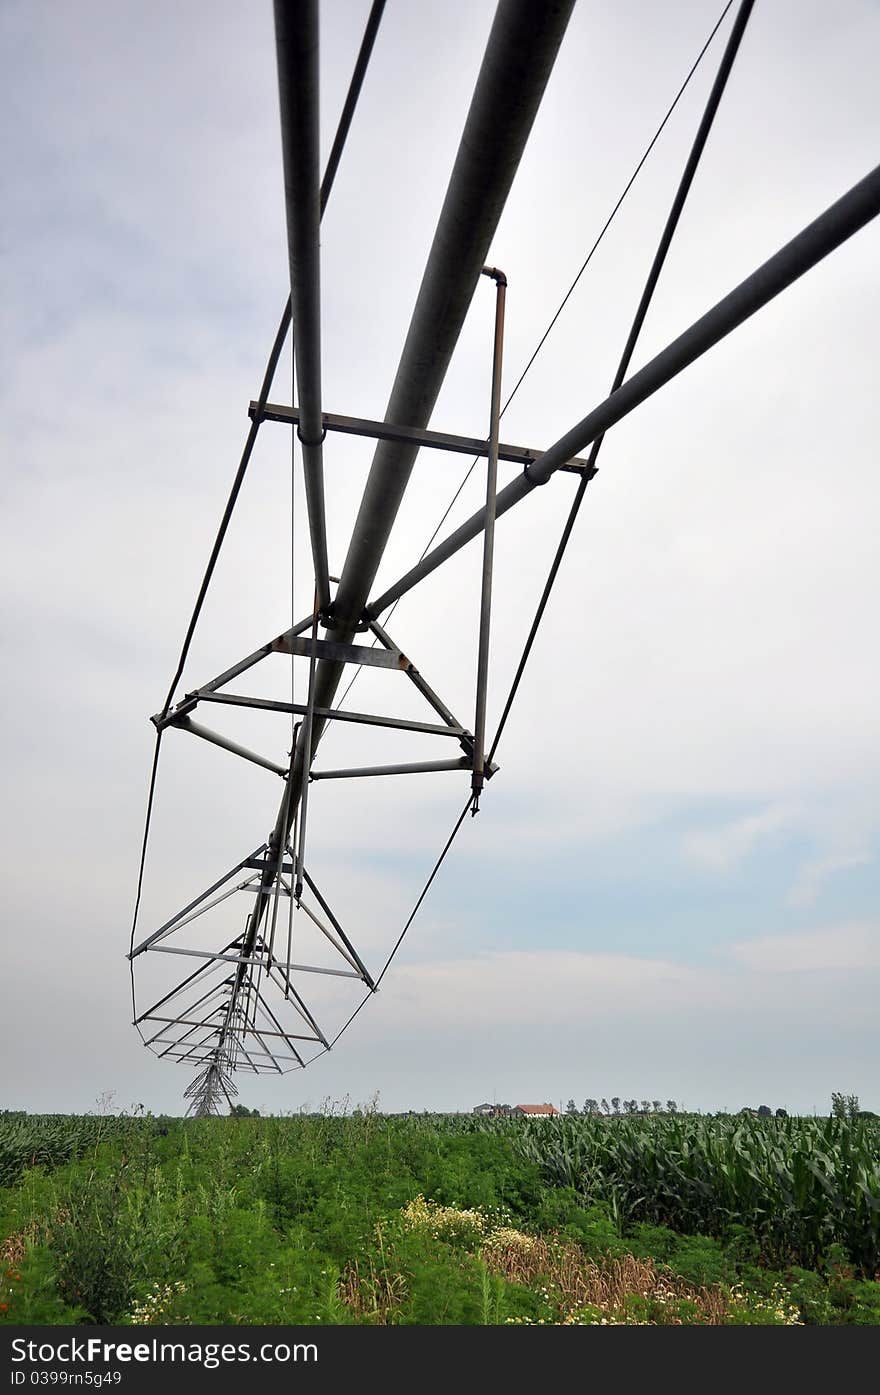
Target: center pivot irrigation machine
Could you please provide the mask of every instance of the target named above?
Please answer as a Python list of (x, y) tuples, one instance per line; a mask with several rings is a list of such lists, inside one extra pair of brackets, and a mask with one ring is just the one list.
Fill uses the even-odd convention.
[[(236, 1071), (284, 1073), (329, 1050), (378, 986), (466, 816), (477, 813), (486, 783), (497, 773), (496, 751), (604, 438), (609, 429), (880, 213), (880, 168), (876, 168), (631, 377), (626, 377), (640, 331), (752, 10), (753, 0), (740, 3), (607, 398), (542, 453), (499, 442), (506, 277), (485, 260), (570, 17), (575, 0), (501, 0), (498, 5), (384, 418), (367, 420), (323, 412), (321, 377), (320, 227), (382, 18), (383, 0), (373, 3), (323, 180), (319, 171), (318, 0), (274, 0), (290, 290), (230, 495), (165, 703), (153, 719), (157, 733), (130, 951), (135, 1024), (151, 1051), (198, 1070), (186, 1093), (192, 1114), (217, 1113), (235, 1093)], [(372, 973), (333, 910), (331, 890), (317, 884), (307, 859), (308, 793), (311, 781), (459, 770), (468, 786), (467, 801), (382, 971)], [(314, 583), (313, 610), (213, 679), (176, 696), (193, 634), (261, 424), (284, 423), (302, 462)], [(274, 772), (283, 786), (271, 835), (146, 938), (137, 939), (137, 918), (161, 742), (168, 729), (187, 732)], [(579, 475), (574, 499), (494, 737), (487, 739), (486, 710), (495, 520), (561, 472)], [(404, 596), (468, 543), (481, 537), (483, 549), (474, 712), (456, 716), (380, 622)], [(486, 506), (425, 553), (399, 581), (371, 599), (371, 589), (420, 449), (460, 452), (486, 462)], [(496, 311), (488, 437), (484, 442), (427, 428), (471, 301), (482, 276), (495, 283)], [(328, 574), (322, 458), (337, 432), (372, 438), (377, 444), (340, 578)], [(460, 754), (427, 762), (334, 769), (314, 767), (323, 733), (333, 721), (430, 736)], [(425, 699), (425, 721), (344, 709), (336, 695), (344, 676), (361, 664), (393, 670)], [(195, 720), (196, 711), (217, 703), (284, 714), (294, 723), (291, 749), (267, 758)], [(304, 703), (243, 694), (229, 686), (246, 673), (258, 683), (263, 662), (275, 653), (306, 661), (308, 680)], [(306, 986), (313, 974), (354, 979), (366, 990), (347, 1022), (332, 1037), (316, 1019)], [(148, 1007), (137, 1010), (134, 967), (148, 954), (188, 956), (197, 966)], [(238, 920), (231, 938), (207, 948), (192, 947), (193, 922), (226, 901)], [(269, 403), (274, 373), (288, 332), (292, 334), (298, 406)], [(589, 260), (731, 6), (727, 5), (595, 244)], [(496, 490), (498, 460), (522, 466), (514, 481)], [(310, 932), (311, 962), (297, 962), (307, 939), (300, 927)], [(239, 893), (250, 894), (242, 923)]]

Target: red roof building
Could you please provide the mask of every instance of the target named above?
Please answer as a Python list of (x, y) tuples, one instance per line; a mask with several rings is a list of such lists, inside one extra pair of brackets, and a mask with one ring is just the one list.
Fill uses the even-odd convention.
[(519, 1113), (528, 1116), (553, 1116), (557, 1115), (561, 1112), (551, 1104), (546, 1104), (526, 1105), (518, 1105), (514, 1107), (514, 1113)]

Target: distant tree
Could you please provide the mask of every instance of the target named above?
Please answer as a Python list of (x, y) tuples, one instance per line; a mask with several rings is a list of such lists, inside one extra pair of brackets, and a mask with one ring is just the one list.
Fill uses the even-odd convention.
[(642, 1099), (641, 1104), (642, 1111), (646, 1113), (650, 1112), (651, 1101)]
[(775, 1116), (778, 1118), (788, 1118), (788, 1113), (786, 1109), (779, 1106), (775, 1111)]
[(623, 1106), (624, 1112), (628, 1114), (634, 1114), (637, 1109), (637, 1101), (633, 1099), (631, 1100), (623, 1100)]
[(832, 1113), (835, 1118), (853, 1119), (861, 1114), (859, 1097), (854, 1094), (832, 1093)]
[(677, 1105), (675, 1099), (668, 1099), (666, 1104), (667, 1112), (674, 1115), (677, 1111)]
[(231, 1105), (230, 1112), (230, 1116), (239, 1118), (254, 1117), (260, 1117), (259, 1110), (256, 1109), (250, 1110), (245, 1106), (240, 1104)]
[(607, 1099), (603, 1098), (601, 1101), (601, 1105), (602, 1111), (606, 1114), (610, 1114), (610, 1108)]
[(621, 1103), (620, 1097), (613, 1097), (611, 1100), (611, 1105), (616, 1116), (620, 1113)]
[(772, 1116), (772, 1112), (769, 1106), (761, 1104), (758, 1108), (758, 1117), (766, 1118)]
[(659, 1100), (653, 1100), (652, 1104), (654, 1112), (662, 1112), (662, 1102)]
[(570, 1099), (567, 1104), (565, 1112), (568, 1114), (573, 1115), (577, 1114), (579, 1111), (574, 1099)]
[(583, 1113), (586, 1115), (596, 1115), (599, 1111), (599, 1105), (597, 1100), (589, 1098), (584, 1101)]

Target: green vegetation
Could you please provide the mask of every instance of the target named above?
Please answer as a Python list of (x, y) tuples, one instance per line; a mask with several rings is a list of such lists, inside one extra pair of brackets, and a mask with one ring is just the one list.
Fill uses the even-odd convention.
[(640, 1221), (724, 1237), (734, 1225), (745, 1229), (766, 1259), (774, 1263), (817, 1264), (830, 1245), (838, 1245), (856, 1270), (871, 1276), (880, 1268), (880, 1131), (873, 1121), (856, 1114), (825, 1119), (679, 1116), (610, 1120), (564, 1116), (547, 1129), (547, 1121), (523, 1121), (516, 1136), (521, 1153), (541, 1167), (548, 1180), (573, 1187), (589, 1200), (606, 1202), (624, 1225)]
[(880, 1323), (878, 1240), (880, 1124), (858, 1116), (832, 1120), (566, 1117), (537, 1121), (385, 1116), (370, 1110), (286, 1118), (239, 1117), (203, 1120), (0, 1116), (0, 1153), (6, 1169), (0, 1195), (0, 1322), (75, 1323), (715, 1324)]
[(28, 1116), (22, 1113), (5, 1113), (0, 1116), (0, 1187), (12, 1186), (27, 1168), (39, 1167), (52, 1168), (81, 1156), (115, 1133), (125, 1132), (132, 1125), (129, 1118), (110, 1115), (67, 1116), (63, 1115)]

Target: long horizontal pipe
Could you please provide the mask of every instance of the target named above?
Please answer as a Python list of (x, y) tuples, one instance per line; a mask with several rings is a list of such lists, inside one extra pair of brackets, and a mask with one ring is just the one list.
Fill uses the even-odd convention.
[[(574, 0), (499, 0), (494, 20), (386, 412), (385, 421), (417, 427), (427, 427), (487, 254), (573, 8)], [(381, 441), (374, 456), (333, 607), (335, 637), (343, 643), (353, 638), (418, 453), (417, 445)], [(287, 839), (303, 783), (303, 746), (299, 741), (289, 779), (290, 800), (282, 803), (270, 841), (275, 848)], [(316, 668), (315, 707), (331, 708), (344, 668), (337, 661), (322, 660)], [(316, 751), (325, 723), (315, 721), (311, 750)]]
[[(384, 7), (384, 0), (374, 0), (363, 37), (320, 192), (319, 218), (325, 210), (364, 79)], [(261, 915), (267, 904), (273, 878), (269, 873), (264, 873), (261, 890), (245, 931), (245, 944), (248, 953), (252, 953)], [(315, 1030), (323, 1045), (329, 1049), (329, 1045), (286, 976), (285, 981), (285, 998), (290, 994), (298, 1005), (298, 1010)], [(222, 1046), (231, 1025), (233, 1007), (244, 981), (245, 966), (241, 965), (236, 972), (230, 1006), (219, 1050)], [(292, 791), (289, 785), (282, 802), (282, 810), (295, 810), (302, 784), (301, 779), (296, 792), (297, 799), (291, 798)], [(258, 651), (250, 660), (236, 666), (234, 673), (239, 673), (264, 656), (265, 651)], [(213, 682), (215, 689), (235, 674), (229, 672)], [(261, 397), (268, 396), (268, 387), (264, 387)], [(290, 774), (292, 780), (294, 767), (292, 762)], [(310, 617), (303, 629), (311, 623)], [(316, 566), (316, 590), (318, 570)]]
[[(386, 421), (419, 427), (427, 425), (467, 313), (491, 240), (501, 214), (573, 8), (574, 0), (500, 0), (495, 16), (386, 413)], [(389, 536), (419, 448), (409, 444), (382, 442), (377, 446), (334, 604), (335, 638), (344, 643), (352, 639)], [(271, 840), (274, 848), (286, 841), (303, 784), (302, 745), (299, 741), (289, 780), (291, 800), (282, 803)], [(334, 660), (320, 660), (316, 670), (315, 708), (330, 708), (345, 667)], [(316, 750), (325, 723), (315, 720), (312, 749)]]
[[(559, 469), (562, 462), (579, 453), (731, 332), (880, 213), (880, 165), (746, 279), (548, 449), (538, 461), (497, 495), (496, 516), (501, 516)], [(485, 508), (475, 514), (366, 608), (365, 619), (372, 620), (482, 532), (486, 518)]]
[[(385, 421), (418, 427), (428, 424), (523, 151), (572, 11), (574, 0), (501, 0), (498, 6), (386, 412)], [(373, 582), (419, 449), (409, 444), (381, 443), (376, 450), (333, 606), (336, 625), (342, 629), (357, 622)]]
[[(426, 427), (451, 357), (573, 7), (574, 0), (500, 0), (494, 20), (387, 410), (385, 420)], [(418, 446), (381, 442), (376, 450), (334, 604), (335, 639), (345, 644), (354, 637), (418, 451)], [(273, 851), (285, 847), (304, 786), (305, 748), (301, 732), (293, 753), (288, 781), (269, 842)], [(325, 658), (316, 667), (314, 708), (331, 708), (345, 665)], [(244, 956), (253, 952), (260, 921), (271, 896), (273, 876), (265, 873), (244, 936)], [(316, 718), (309, 746), (311, 756), (316, 751), (325, 723)], [(244, 964), (238, 972), (236, 990), (242, 981)], [(276, 0), (276, 14), (284, 6)]]
[(328, 609), (330, 602), (323, 473), (321, 385), (320, 264), (320, 227), (321, 207), (319, 149), (319, 31), (318, 0), (275, 0), (275, 24), (286, 214), (289, 258), (293, 339), (300, 412), (298, 432), (302, 446), (307, 509), (319, 609)]

